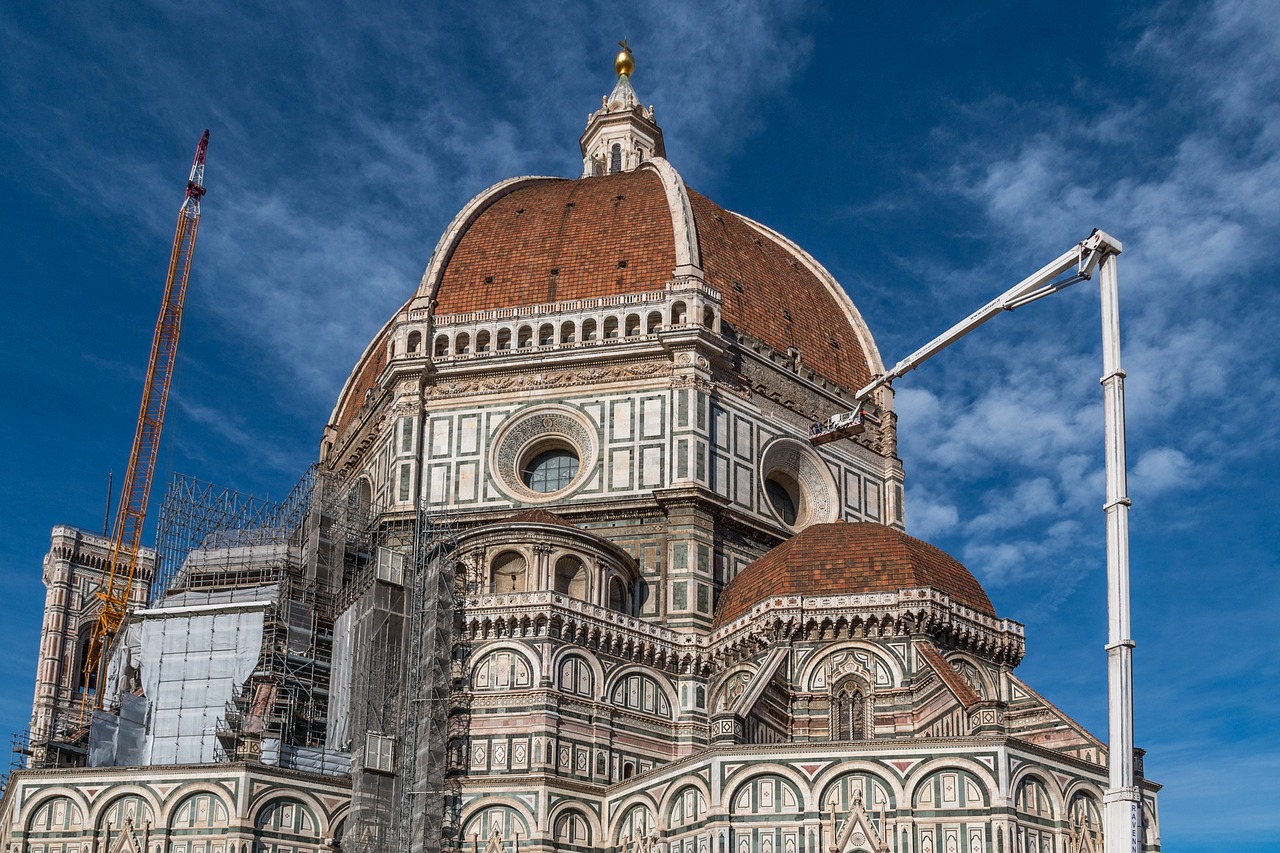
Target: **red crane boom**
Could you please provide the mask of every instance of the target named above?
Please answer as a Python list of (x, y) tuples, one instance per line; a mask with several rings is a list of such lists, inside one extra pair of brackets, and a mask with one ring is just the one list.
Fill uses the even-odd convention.
[[(84, 664), (85, 684), (103, 685), (105, 653), (124, 620), (133, 592), (142, 534), (177, 351), (184, 302), (201, 213), (200, 203), (205, 191), (203, 180), (209, 133), (206, 129), (198, 144), (177, 221), (160, 313), (154, 330), (143, 394), (129, 461), (115, 519), (107, 574), (96, 595), (102, 605), (90, 639)], [(102, 707), (102, 689), (96, 689), (95, 705)]]

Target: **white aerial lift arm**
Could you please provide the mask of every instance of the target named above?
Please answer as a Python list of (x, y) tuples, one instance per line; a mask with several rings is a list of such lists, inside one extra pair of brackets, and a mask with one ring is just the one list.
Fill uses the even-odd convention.
[[(855, 396), (856, 405), (854, 409), (834, 415), (826, 420), (812, 425), (810, 441), (816, 445), (863, 432), (862, 405), (878, 388), (891, 383), (999, 314), (1031, 303), (1091, 277), (1103, 256), (1120, 254), (1122, 244), (1103, 231), (1095, 230), (1089, 237), (900, 361), (892, 368), (859, 390)], [(1065, 278), (1058, 278), (1074, 266), (1077, 272)]]
[[(1143, 842), (1142, 794), (1136, 780), (1134, 754), (1132, 649), (1130, 610), (1128, 510), (1131, 504), (1127, 494), (1123, 372), (1120, 355), (1117, 259), (1122, 250), (1121, 242), (1097, 229), (1088, 238), (920, 348), (857, 392), (855, 408), (813, 425), (810, 442), (818, 445), (863, 432), (862, 406), (872, 393), (908, 372), (1003, 311), (1019, 308), (1099, 273), (1102, 327), (1105, 467), (1105, 492), (1108, 625), (1107, 659), (1108, 667), (1108, 786), (1104, 796), (1104, 853), (1140, 853)], [(1074, 274), (1058, 278), (1075, 266)]]

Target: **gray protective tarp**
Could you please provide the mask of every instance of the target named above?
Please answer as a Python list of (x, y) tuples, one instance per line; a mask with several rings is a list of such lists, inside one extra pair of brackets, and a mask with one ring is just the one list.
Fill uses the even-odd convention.
[(346, 753), (320, 747), (300, 747), (284, 744), (277, 738), (263, 738), (260, 759), (263, 764), (279, 766), (283, 768), (334, 776), (341, 776), (350, 774), (350, 756)]
[(353, 662), (354, 632), (356, 621), (356, 606), (351, 606), (335, 620), (333, 627), (332, 662), (326, 740), (329, 749), (348, 750), (351, 737), (349, 728)]
[(234, 689), (242, 685), (254, 669), (261, 653), (265, 609), (270, 601), (204, 608), (151, 610), (141, 614), (140, 672), (143, 691), (151, 703), (151, 722), (145, 757), (146, 764), (211, 763), (214, 759), (216, 723), (223, 716)]
[(146, 725), (149, 706), (148, 700), (142, 697), (127, 694), (122, 697), (118, 715), (96, 710), (90, 728), (88, 763), (90, 767), (137, 766), (144, 764), (144, 756), (146, 744)]
[(235, 604), (268, 601), (275, 601), (279, 595), (279, 586), (275, 584), (252, 587), (208, 590), (184, 590), (168, 594), (159, 602), (158, 607), (167, 609), (181, 607), (223, 604)]
[(138, 670), (141, 652), (141, 625), (135, 621), (131, 621), (116, 637), (111, 647), (105, 682), (104, 705), (108, 707), (115, 707), (121, 700), (121, 695), (129, 693), (138, 686)]

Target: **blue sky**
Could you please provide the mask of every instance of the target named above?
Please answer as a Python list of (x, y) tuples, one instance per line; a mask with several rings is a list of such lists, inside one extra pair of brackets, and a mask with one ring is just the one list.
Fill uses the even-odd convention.
[[(53, 523), (100, 527), (108, 471), (125, 467), (177, 207), (196, 139), (211, 128), (205, 211), (157, 483), (178, 470), (261, 496), (282, 496), (313, 457), (338, 388), (369, 338), (414, 288), (438, 235), (456, 210), (483, 187), (513, 174), (577, 174), (577, 135), (610, 86), (614, 41), (626, 34), (638, 54), (634, 86), (664, 127), (669, 157), (693, 188), (794, 238), (838, 276), (865, 316), (887, 361), (894, 361), (1100, 226), (1125, 241), (1120, 267), (1131, 469), (1137, 740), (1160, 794), (1165, 849), (1275, 850), (1280, 784), (1277, 555), (1280, 260), (1280, 5), (1270, 2), (887, 4), (544, 2), (524, 12), (507, 3), (479, 0), (462, 5), (290, 3), (224, 9), (230, 4), (5, 4), (0, 11), (0, 281), (4, 289), (2, 442), (13, 449), (0, 488), (0, 730), (21, 730), (28, 712), (43, 594), (39, 567)], [(1001, 613), (1027, 623), (1028, 655), (1019, 673), (1097, 734), (1105, 736), (1104, 599), (1099, 325), (1095, 287), (1088, 283), (996, 321), (897, 384), (909, 530), (957, 555), (984, 583)]]

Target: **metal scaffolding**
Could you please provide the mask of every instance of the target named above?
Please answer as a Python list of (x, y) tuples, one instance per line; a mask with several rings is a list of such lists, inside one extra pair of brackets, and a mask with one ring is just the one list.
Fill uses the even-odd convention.
[[(262, 500), (189, 477), (175, 475), (164, 497), (157, 535), (157, 568), (148, 609), (131, 616), (115, 645), (110, 690), (116, 698), (85, 737), (91, 767), (136, 763), (158, 749), (171, 761), (257, 761), (310, 772), (351, 775), (352, 809), (341, 838), (344, 848), (379, 853), (435, 853), (457, 842), (467, 693), (452, 688), (463, 659), (458, 605), (467, 581), (457, 570), (457, 528), (452, 518), (427, 511), (374, 505), (366, 479), (347, 480), (312, 465), (282, 502)], [(198, 742), (162, 743), (145, 720), (154, 712), (201, 716), (214, 733), (195, 735)], [(183, 683), (211, 677), (207, 665), (216, 648), (219, 654), (220, 690), (186, 691)], [(158, 655), (172, 644), (182, 654), (164, 659), (162, 680)], [(182, 643), (155, 642), (164, 631), (184, 638)], [(209, 698), (197, 707), (183, 698), (187, 693)]]
[(397, 850), (409, 853), (436, 853), (444, 846), (446, 835), (456, 835), (460, 797), (448, 785), (459, 777), (450, 771), (451, 742), (450, 717), (452, 698), (454, 638), (461, 634), (457, 623), (461, 616), (456, 606), (457, 528), (447, 519), (433, 519), (423, 504), (418, 511), (411, 587), (408, 647), (421, 652), (410, 656), (405, 679), (405, 698), (412, 713), (406, 714), (404, 720)]
[[(247, 580), (235, 549), (285, 544), (295, 541), (309, 510), (316, 491), (318, 465), (312, 464), (283, 501), (275, 502), (256, 498), (185, 475), (175, 474), (164, 496), (157, 527), (157, 563), (149, 601), (153, 607), (178, 581), (178, 574), (191, 562), (190, 569), (200, 565), (201, 583), (211, 587), (220, 582), (241, 583)], [(220, 556), (227, 571), (220, 574), (213, 563)], [(206, 551), (207, 559), (191, 561), (192, 554)]]
[(379, 534), (372, 566), (343, 587), (342, 600), (351, 602), (338, 620), (351, 637), (352, 678), (349, 721), (343, 725), (352, 746), (352, 812), (345, 845), (372, 853), (439, 851), (456, 823), (459, 796), (449, 787), (457, 778), (449, 767), (454, 628), (458, 615), (455, 604), (456, 527), (449, 518), (431, 515), (424, 507), (411, 516), (383, 514), (376, 525)]

